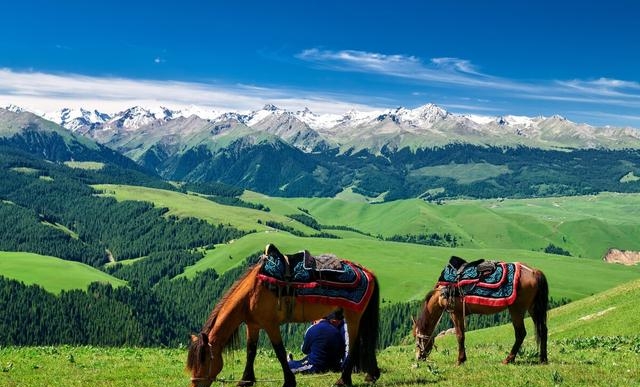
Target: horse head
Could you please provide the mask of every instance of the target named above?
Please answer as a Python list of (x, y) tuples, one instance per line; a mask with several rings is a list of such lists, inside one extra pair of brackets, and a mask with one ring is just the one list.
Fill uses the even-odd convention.
[(219, 352), (214, 351), (214, 346), (209, 340), (206, 333), (202, 332), (198, 335), (191, 335), (191, 339), (187, 361), (187, 369), (191, 374), (191, 387), (209, 387), (215, 380), (222, 368), (222, 358)]
[(413, 327), (412, 332), (416, 342), (416, 348), (415, 355), (417, 361), (425, 361), (432, 350), (434, 345), (434, 333), (444, 309), (442, 307), (438, 302), (439, 296), (439, 292), (435, 290), (431, 290), (426, 296), (421, 314), (417, 320), (413, 318)]

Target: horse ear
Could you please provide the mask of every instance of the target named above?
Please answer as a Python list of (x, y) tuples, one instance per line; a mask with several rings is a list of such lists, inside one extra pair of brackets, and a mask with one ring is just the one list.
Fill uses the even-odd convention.
[(196, 343), (198, 340), (198, 336), (197, 336), (193, 334), (191, 334), (190, 337), (192, 343)]
[(200, 337), (202, 340), (203, 344), (208, 344), (208, 337), (206, 333), (202, 332), (200, 333)]

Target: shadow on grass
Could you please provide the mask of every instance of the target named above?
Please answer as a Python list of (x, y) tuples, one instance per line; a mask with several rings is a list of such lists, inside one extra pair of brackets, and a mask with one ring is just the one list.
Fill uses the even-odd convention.
[[(394, 386), (405, 386), (428, 385), (435, 385), (447, 380), (445, 378), (441, 378), (429, 379), (419, 377), (411, 379), (398, 381), (393, 381), (386, 383), (382, 380), (378, 380), (375, 385), (378, 386), (387, 386), (385, 385)], [(362, 386), (371, 386), (371, 384), (362, 384)]]

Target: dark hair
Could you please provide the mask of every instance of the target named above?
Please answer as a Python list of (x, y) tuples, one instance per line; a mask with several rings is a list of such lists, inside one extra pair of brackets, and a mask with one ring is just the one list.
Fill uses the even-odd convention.
[(344, 319), (343, 310), (340, 308), (325, 316), (325, 319), (332, 320), (342, 320)]

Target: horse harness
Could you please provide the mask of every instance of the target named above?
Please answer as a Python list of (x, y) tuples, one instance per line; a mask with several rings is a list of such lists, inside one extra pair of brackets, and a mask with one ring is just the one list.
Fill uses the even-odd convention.
[[(209, 350), (210, 359), (209, 370), (208, 375), (211, 375), (213, 372), (212, 368), (213, 368), (214, 359), (213, 352), (213, 348), (211, 343), (207, 343)], [(216, 377), (191, 377), (191, 382), (212, 382), (216, 381)]]

